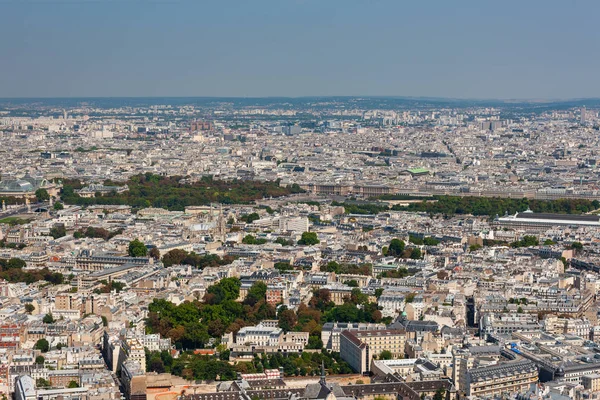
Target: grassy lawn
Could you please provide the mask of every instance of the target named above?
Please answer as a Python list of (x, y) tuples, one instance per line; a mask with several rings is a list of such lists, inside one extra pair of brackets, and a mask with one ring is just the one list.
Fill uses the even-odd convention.
[(12, 216), (14, 217), (9, 217), (2, 219), (0, 219), (0, 224), (8, 224), (12, 226), (18, 225), (22, 225), (27, 223), (30, 222), (30, 219), (26, 219)]

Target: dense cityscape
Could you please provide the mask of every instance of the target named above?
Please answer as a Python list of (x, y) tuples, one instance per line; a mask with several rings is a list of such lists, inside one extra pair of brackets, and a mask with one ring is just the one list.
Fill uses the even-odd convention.
[(600, 287), (600, 101), (594, 100), (543, 102), (474, 101), (389, 97), (309, 97), (303, 98), (142, 98), (0, 99), (0, 321), (0, 395), (18, 400), (57, 400), (412, 399), (600, 399), (600, 329), (597, 294)]

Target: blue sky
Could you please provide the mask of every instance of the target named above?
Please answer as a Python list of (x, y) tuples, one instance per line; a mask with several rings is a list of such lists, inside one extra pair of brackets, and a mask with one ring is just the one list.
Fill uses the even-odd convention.
[(134, 0), (0, 0), (0, 97), (151, 96), (273, 96), (362, 95), (422, 96), (465, 98), (513, 98), (544, 99), (600, 97), (600, 32), (597, 21), (600, 10), (599, 1), (509, 0), (496, 1), (370, 0), (219, 0), (215, 1), (193, 0), (140, 1)]

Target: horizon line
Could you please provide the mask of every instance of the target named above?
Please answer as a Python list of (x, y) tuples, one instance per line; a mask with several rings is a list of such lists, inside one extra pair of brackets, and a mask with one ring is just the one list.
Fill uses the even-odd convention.
[(292, 96), (284, 95), (262, 96), (241, 96), (237, 95), (227, 96), (199, 96), (181, 95), (141, 96), (135, 95), (133, 96), (34, 96), (0, 97), (0, 101), (9, 100), (46, 100), (59, 99), (63, 100), (74, 99), (161, 99), (165, 98), (192, 99), (299, 99), (322, 98), (386, 98), (397, 99), (420, 100), (440, 100), (463, 101), (487, 101), (510, 102), (560, 102), (594, 100), (600, 100), (600, 97), (580, 97), (558, 98), (529, 97), (525, 98), (496, 98), (462, 97), (426, 96), (381, 95), (312, 95)]

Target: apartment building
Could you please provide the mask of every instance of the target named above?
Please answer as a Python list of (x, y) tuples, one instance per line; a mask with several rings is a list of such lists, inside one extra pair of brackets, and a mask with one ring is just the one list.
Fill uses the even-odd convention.
[(368, 331), (342, 331), (340, 338), (340, 353), (342, 358), (356, 371), (363, 374), (369, 374), (373, 358), (385, 350), (391, 352), (393, 358), (403, 358), (405, 353), (406, 334), (406, 330), (372, 330)]

